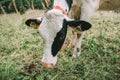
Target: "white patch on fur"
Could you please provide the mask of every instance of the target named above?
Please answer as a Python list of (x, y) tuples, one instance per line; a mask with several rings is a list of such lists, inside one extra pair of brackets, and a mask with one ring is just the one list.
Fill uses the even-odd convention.
[(63, 14), (59, 11), (57, 10), (53, 10), (55, 9), (51, 10), (46, 13), (45, 14), (43, 17), (43, 19), (40, 25), (39, 31), (41, 36), (43, 37), (43, 39), (52, 41), (50, 40), (53, 39), (56, 35), (57, 32), (60, 31), (61, 27), (62, 29), (62, 22), (64, 18)]

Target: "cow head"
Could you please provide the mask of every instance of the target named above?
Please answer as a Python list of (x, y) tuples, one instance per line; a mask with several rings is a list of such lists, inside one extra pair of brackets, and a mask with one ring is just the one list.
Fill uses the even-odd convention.
[(42, 20), (40, 19), (28, 19), (26, 22), (26, 23), (28, 26), (33, 25), (38, 25), (41, 27), (38, 27), (39, 32), (41, 36), (44, 40), (45, 41), (45, 45), (44, 54), (42, 60), (43, 66), (50, 68), (54, 66), (56, 64), (57, 60), (57, 55), (63, 44), (65, 40), (67, 32), (67, 27), (69, 26), (71, 27), (78, 28), (82, 31), (88, 30), (91, 26), (91, 24), (85, 21), (71, 19), (67, 16), (62, 13), (62, 12), (58, 10), (53, 9), (48, 11), (43, 15)]

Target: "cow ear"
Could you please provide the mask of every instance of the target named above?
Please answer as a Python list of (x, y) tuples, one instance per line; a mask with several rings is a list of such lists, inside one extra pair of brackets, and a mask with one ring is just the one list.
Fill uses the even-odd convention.
[(25, 21), (25, 24), (28, 26), (36, 28), (41, 24), (42, 20), (36, 19), (29, 19)]
[(70, 21), (67, 21), (67, 25), (71, 26), (69, 27), (74, 27), (79, 28), (83, 31), (90, 29), (92, 25), (88, 22), (80, 20), (74, 20)]

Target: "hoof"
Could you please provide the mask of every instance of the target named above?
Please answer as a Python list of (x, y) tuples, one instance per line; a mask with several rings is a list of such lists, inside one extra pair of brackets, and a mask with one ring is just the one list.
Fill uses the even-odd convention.
[(74, 53), (72, 56), (72, 58), (76, 58), (76, 57), (80, 56), (80, 53)]
[(55, 66), (51, 63), (48, 63), (42, 62), (42, 65), (46, 68), (53, 68)]
[(72, 58), (76, 58), (78, 56), (76, 55), (72, 55)]

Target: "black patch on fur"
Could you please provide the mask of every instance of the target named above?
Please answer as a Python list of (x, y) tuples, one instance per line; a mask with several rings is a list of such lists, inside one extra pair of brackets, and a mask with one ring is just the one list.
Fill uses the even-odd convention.
[(67, 32), (67, 26), (65, 18), (63, 21), (63, 27), (62, 28), (57, 34), (52, 45), (52, 55), (55, 56), (56, 56), (58, 52), (61, 48), (65, 40)]
[(89, 23), (85, 21), (78, 20), (74, 20), (72, 21), (67, 21), (67, 25), (71, 26), (69, 27), (73, 27), (80, 28), (82, 32), (83, 31), (90, 29), (92, 25)]
[(25, 24), (28, 26), (30, 26), (30, 24), (34, 25), (38, 24), (36, 25), (40, 25), (41, 22), (43, 22), (37, 19), (29, 19), (27, 20), (26, 20)]
[(73, 1), (74, 0), (66, 0), (67, 5), (68, 5), (70, 11)]

